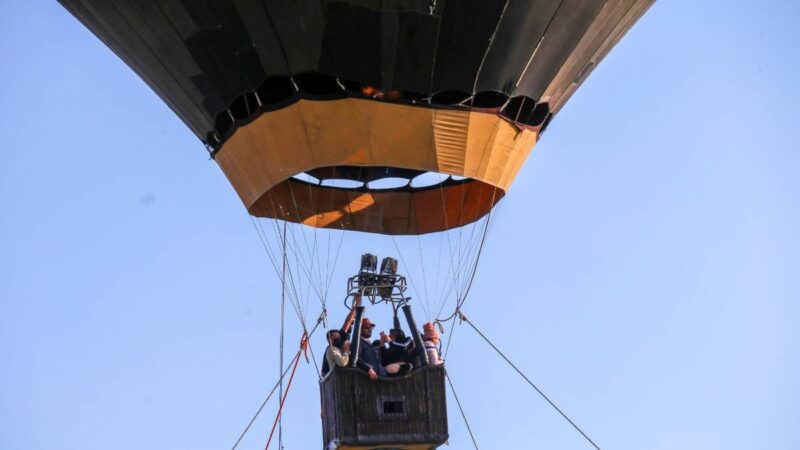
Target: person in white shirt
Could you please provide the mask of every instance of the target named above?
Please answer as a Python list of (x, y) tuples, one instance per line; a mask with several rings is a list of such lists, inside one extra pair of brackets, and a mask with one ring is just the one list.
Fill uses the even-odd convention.
[(328, 346), (325, 355), (329, 370), (335, 367), (345, 367), (348, 365), (350, 358), (350, 342), (342, 339), (341, 335), (339, 330), (330, 330), (328, 333)]
[(361, 294), (354, 294), (353, 306), (347, 316), (341, 329), (333, 329), (328, 331), (327, 336), (328, 346), (325, 351), (325, 359), (322, 365), (321, 374), (322, 378), (336, 366), (345, 367), (348, 365), (350, 356), (350, 347), (349, 336), (355, 315), (355, 307), (361, 306)]

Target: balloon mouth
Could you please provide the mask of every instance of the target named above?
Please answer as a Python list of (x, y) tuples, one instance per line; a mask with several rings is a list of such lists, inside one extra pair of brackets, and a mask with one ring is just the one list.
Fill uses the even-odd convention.
[(495, 91), (472, 92), (449, 90), (426, 93), (396, 90), (385, 90), (343, 78), (339, 78), (317, 72), (307, 72), (293, 77), (283, 76), (268, 77), (255, 91), (243, 93), (234, 99), (227, 108), (216, 114), (212, 130), (207, 133), (205, 141), (212, 148), (212, 157), (238, 128), (247, 125), (264, 113), (284, 108), (301, 100), (337, 100), (347, 98), (354, 98), (411, 105), (428, 108), (440, 108), (461, 109), (494, 113), (522, 127), (531, 127), (543, 131), (552, 116), (552, 112), (549, 103), (524, 96), (510, 96), (503, 92)]
[(347, 98), (335, 100), (302, 100), (286, 107), (266, 113), (237, 131), (214, 157), (252, 215), (289, 221), (316, 227), (396, 235), (438, 232), (467, 225), (485, 216), (506, 192), (537, 139), (539, 130), (519, 126), (499, 114), (471, 109), (433, 108), (364, 99)]
[[(485, 216), (505, 194), (502, 189), (479, 180), (440, 173), (389, 167), (330, 166), (299, 173), (273, 187), (258, 199), (248, 210), (252, 215), (289, 221), (317, 228), (337, 229), (396, 235), (414, 235), (438, 232), (467, 225)], [(381, 173), (395, 176), (378, 177)]]

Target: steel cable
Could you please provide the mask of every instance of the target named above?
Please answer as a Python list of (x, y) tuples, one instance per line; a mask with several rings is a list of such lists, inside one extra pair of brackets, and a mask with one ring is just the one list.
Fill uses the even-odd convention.
[(465, 322), (473, 328), (504, 360), (534, 389), (573, 427), (597, 450), (601, 450), (599, 446), (579, 427), (540, 389), (501, 351), (462, 313), (458, 310), (458, 314), (461, 321)]

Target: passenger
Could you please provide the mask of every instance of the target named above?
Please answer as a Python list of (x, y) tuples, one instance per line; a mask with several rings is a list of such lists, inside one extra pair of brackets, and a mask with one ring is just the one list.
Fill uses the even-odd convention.
[(340, 330), (330, 330), (328, 333), (328, 346), (325, 353), (325, 361), (323, 362), (322, 375), (323, 377), (329, 372), (331, 367), (345, 367), (348, 365), (350, 358), (350, 349), (351, 345), (349, 341), (342, 339)]
[(440, 340), (438, 333), (433, 323), (428, 322), (423, 325), (423, 341), (426, 353), (427, 353), (429, 365), (434, 366), (442, 364), (444, 362), (441, 358), (439, 350)]
[(370, 379), (374, 381), (379, 376), (386, 376), (387, 374), (381, 362), (380, 350), (372, 345), (370, 340), (375, 324), (371, 322), (368, 318), (364, 317), (361, 324), (361, 333), (357, 366), (368, 373)]
[[(328, 331), (328, 346), (325, 351), (326, 356), (322, 363), (321, 374), (322, 377), (326, 376), (333, 366), (338, 366), (343, 367), (347, 365), (349, 361), (349, 355), (350, 347), (349, 338), (354, 320), (355, 316), (355, 307), (361, 306), (361, 294), (354, 294), (353, 306), (347, 316), (340, 330), (333, 329)], [(340, 354), (345, 353), (344, 343), (347, 342), (346, 352), (348, 356), (347, 361), (342, 364), (332, 364), (337, 358), (332, 355), (336, 353), (333, 347), (337, 348)], [(332, 341), (342, 343), (339, 345), (331, 345)], [(332, 354), (330, 362), (328, 354)], [(338, 339), (332, 335), (338, 334)]]
[(401, 376), (410, 372), (414, 366), (412, 362), (414, 358), (412, 355), (413, 343), (411, 339), (406, 337), (402, 329), (390, 329), (390, 333), (388, 336), (382, 333), (381, 336), (387, 345), (382, 347), (382, 362), (389, 376)]

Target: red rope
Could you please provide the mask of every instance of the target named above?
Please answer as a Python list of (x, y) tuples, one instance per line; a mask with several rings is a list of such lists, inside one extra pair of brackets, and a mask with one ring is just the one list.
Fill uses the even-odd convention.
[[(300, 360), (301, 352), (296, 355), (293, 368), (283, 397), (280, 402), (278, 411), (269, 436), (265, 449), (268, 450), (275, 431), (282, 414), (282, 409), (291, 387), (294, 376)], [(308, 347), (308, 335), (306, 331), (303, 335), (301, 339), (300, 347), (302, 351), (306, 351)]]

